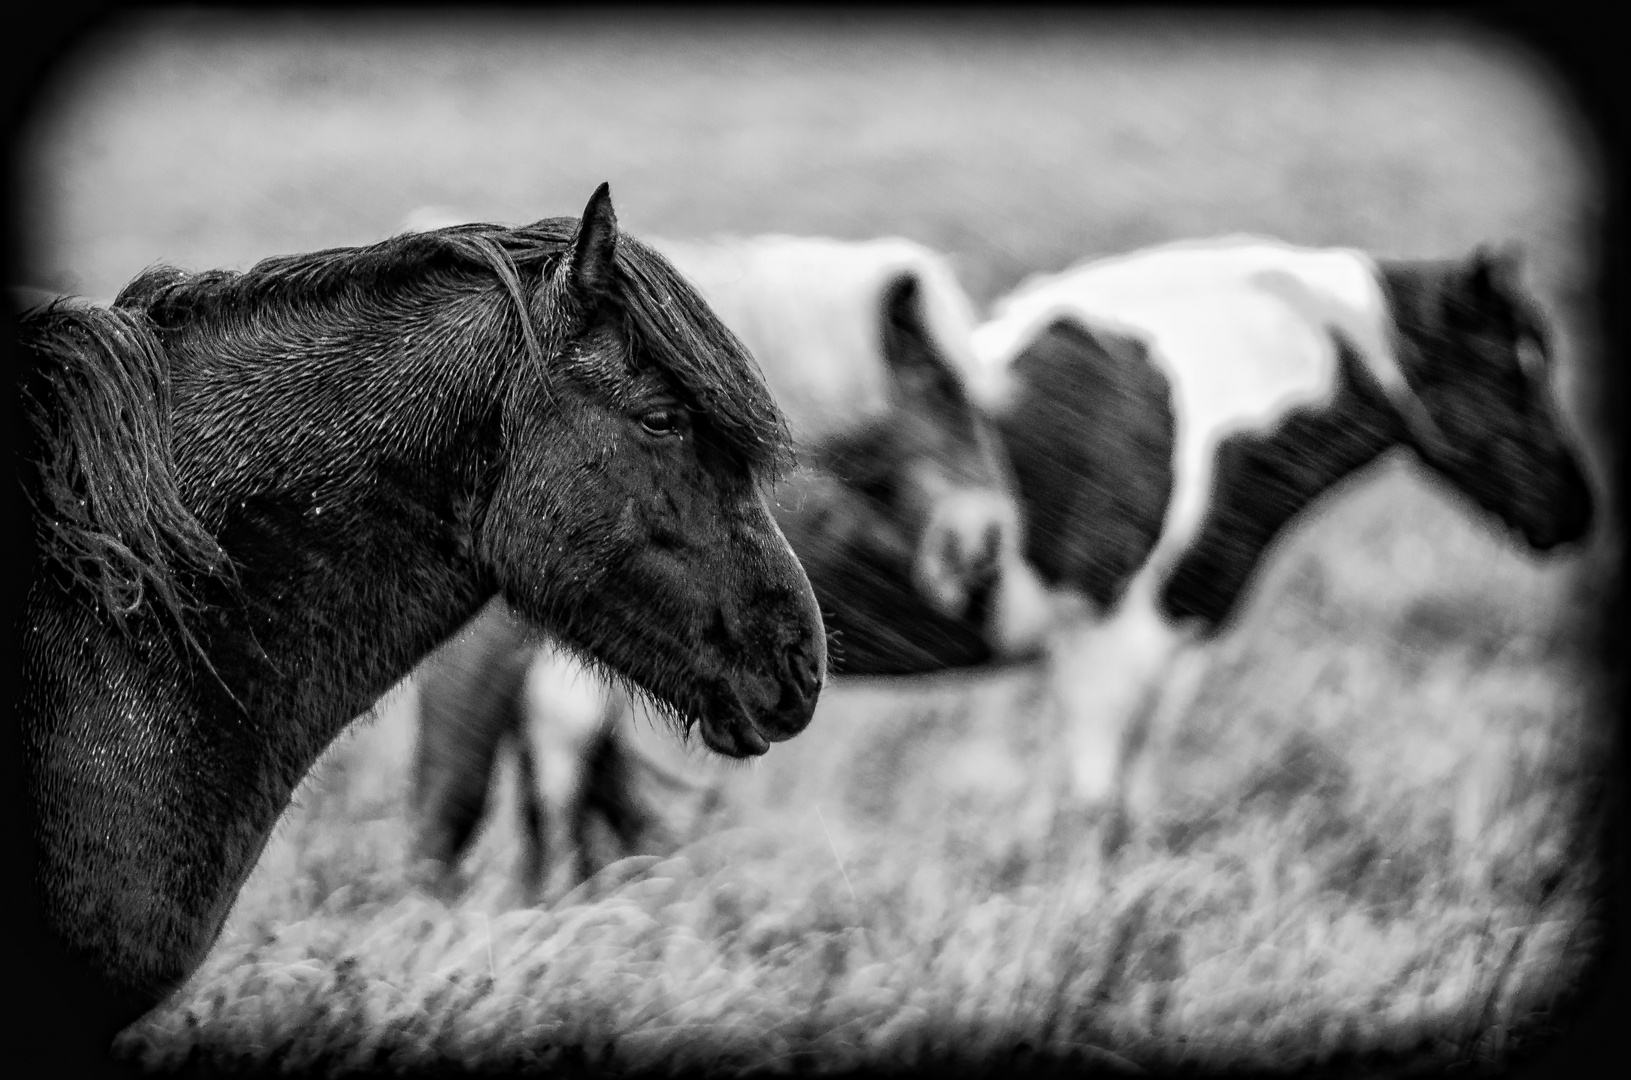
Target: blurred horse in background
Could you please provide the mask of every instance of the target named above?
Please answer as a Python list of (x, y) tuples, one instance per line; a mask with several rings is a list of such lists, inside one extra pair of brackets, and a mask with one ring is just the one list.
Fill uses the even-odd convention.
[(1436, 474), (1539, 552), (1582, 539), (1592, 519), (1591, 490), (1551, 395), (1551, 352), (1540, 308), (1520, 284), (1516, 253), (1482, 250), (1453, 261), (1377, 261), (1356, 250), (1298, 248), (1268, 240), (1234, 237), (1169, 245), (1093, 262), (1028, 282), (1004, 300), (974, 337), (982, 365), (968, 379), (1000, 430), (1015, 471), (1027, 520), (1026, 554), (1050, 586), (1078, 591), (1095, 611), (1054, 645), (1052, 678), (1069, 734), (1072, 789), (1086, 805), (1148, 806), (1154, 778), (1131, 762), (1150, 737), (1163, 738), (1200, 684), (1207, 654), (1200, 646), (1226, 629), (1246, 587), (1288, 523), (1321, 495), (1392, 447), (1407, 447)]
[(245, 273), (147, 270), (107, 308), (60, 302), (23, 314), (19, 340), (34, 364), (19, 378), (31, 436), (22, 471), (37, 540), (23, 611), (22, 731), (40, 913), (85, 990), (73, 1003), (109, 1037), (179, 984), (203, 959), (293, 789), (342, 728), (497, 592), (513, 610), (600, 665), (723, 755), (755, 755), (807, 726), (826, 675), (825, 632), (810, 588), (762, 493), (785, 466), (786, 425), (749, 354), (664, 258), (620, 231), (604, 184), (581, 215), (513, 229), (470, 226), (261, 262)]
[[(1023, 537), (1010, 477), (998, 440), (971, 403), (959, 372), (972, 369), (972, 307), (942, 257), (902, 239), (850, 243), (812, 238), (762, 237), (702, 244), (658, 244), (752, 351), (789, 423), (803, 464), (781, 483), (774, 498), (776, 517), (810, 578), (828, 628), (835, 674), (901, 676), (1038, 654), (1054, 615), (1052, 603), (1021, 555)], [(523, 883), (528, 896), (537, 896), (551, 855), (576, 851), (569, 880), (583, 879), (594, 869), (585, 830), (595, 814), (611, 828), (622, 851), (650, 850), (663, 816), (639, 801), (651, 778), (671, 783), (674, 772), (642, 753), (628, 704), (612, 689), (596, 691), (568, 652), (537, 646), (519, 624), (494, 611), (483, 626), (449, 644), (443, 660), (420, 671), (421, 722), (412, 789), (416, 867), (426, 884), (448, 883), (483, 813), (496, 752), (512, 744), (522, 764)]]
[[(786, 413), (800, 457), (819, 475), (778, 492), (779, 519), (801, 537), (832, 539), (832, 512), (839, 510), (851, 556), (834, 560), (830, 544), (795, 548), (826, 586), (820, 597), (834, 643), (835, 673), (910, 674), (1027, 655), (1041, 646), (1053, 612), (1023, 556), (1021, 526), (1009, 471), (997, 438), (971, 401), (962, 375), (973, 368), (974, 309), (944, 257), (898, 237), (857, 243), (805, 237), (765, 236), (708, 243), (658, 242), (659, 248), (694, 283), (759, 361), (773, 394)], [(905, 607), (883, 609), (872, 586), (880, 574), (914, 588), (892, 591)], [(979, 630), (985, 647), (960, 639), (959, 625)], [(901, 543), (912, 552), (905, 566), (893, 549)], [(852, 578), (847, 570), (869, 565), (875, 572)], [(855, 494), (842, 498), (821, 476)]]

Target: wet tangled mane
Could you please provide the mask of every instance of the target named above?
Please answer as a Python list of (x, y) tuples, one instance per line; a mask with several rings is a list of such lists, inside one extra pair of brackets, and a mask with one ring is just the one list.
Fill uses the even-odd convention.
[(22, 394), (33, 441), (20, 479), (35, 512), (40, 550), (60, 563), (74, 581), (91, 592), (122, 630), (151, 592), (171, 614), (185, 638), (197, 649), (184, 617), (196, 603), (183, 578), (192, 574), (216, 575), (231, 580), (232, 569), (224, 551), (181, 499), (172, 450), (170, 367), (146, 320), (139, 315), (58, 300), (23, 317), (23, 340), (41, 361), (23, 373)]
[[(575, 236), (578, 219), (560, 216), (517, 228), (475, 223), (398, 236), (373, 245), (267, 258), (245, 272), (217, 270), (191, 274), (161, 265), (139, 275), (115, 298), (115, 307), (143, 310), (159, 327), (207, 329), (252, 318), (285, 318), (304, 306), (343, 306), (380, 301), (414, 286), (454, 292), (468, 283), (470, 269), (495, 274), (510, 296), (528, 352), (547, 379), (546, 363), (561, 345), (547, 329), (561, 324), (570, 302), (561, 282), (545, 285), (529, 304), (522, 277), (546, 281)], [(624, 329), (639, 355), (671, 376), (692, 407), (751, 468), (778, 475), (789, 460), (789, 439), (785, 422), (748, 351), (692, 287), (660, 254), (627, 234), (619, 234), (616, 250), (617, 289), (607, 300), (622, 318)]]

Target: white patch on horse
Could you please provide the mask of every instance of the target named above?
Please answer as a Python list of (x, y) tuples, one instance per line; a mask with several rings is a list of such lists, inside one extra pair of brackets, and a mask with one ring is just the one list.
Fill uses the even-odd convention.
[(1055, 275), (1031, 279), (999, 304), (996, 316), (972, 335), (978, 359), (967, 380), (986, 407), (1001, 411), (1013, 401), (1009, 365), (1040, 332), (1060, 319), (1140, 339), (1170, 384), (1175, 415), (1174, 482), (1160, 537), (1116, 608), (1095, 624), (1065, 635), (1055, 659), (1055, 685), (1070, 735), (1073, 786), (1089, 802), (1104, 801), (1118, 779), (1131, 725), (1141, 717), (1168, 711), (1161, 702), (1163, 675), (1191, 635), (1162, 616), (1157, 600), (1162, 580), (1194, 540), (1210, 502), (1216, 453), (1221, 440), (1235, 433), (1270, 430), (1294, 409), (1331, 403), (1339, 381), (1334, 332), (1345, 338), (1414, 429), (1431, 424), (1405, 380), (1394, 352), (1391, 321), (1375, 263), (1362, 252), (1345, 249), (1310, 250), (1249, 236), (1177, 243), (1080, 265)]
[(760, 236), (697, 242), (654, 241), (653, 246), (698, 288), (706, 301), (758, 359), (772, 393), (787, 416), (796, 442), (810, 443), (887, 412), (890, 404), (889, 371), (882, 352), (881, 307), (886, 288), (906, 276), (916, 279), (924, 324), (936, 349), (956, 372), (974, 368), (971, 338), (975, 322), (973, 308), (943, 257), (909, 240), (893, 238), (856, 242), (810, 237)]
[[(1176, 428), (1173, 493), (1159, 543), (1140, 574), (1160, 578), (1190, 544), (1208, 505), (1216, 446), (1229, 434), (1270, 429), (1293, 409), (1330, 402), (1337, 386), (1337, 360), (1330, 330), (1341, 332), (1394, 400), (1413, 399), (1392, 349), (1389, 317), (1374, 263), (1362, 252), (1347, 249), (1309, 250), (1247, 236), (1183, 242), (1076, 266), (1055, 276), (1031, 280), (1000, 304), (996, 318), (976, 331), (973, 341), (986, 371), (1003, 369), (1043, 328), (1062, 318), (1141, 339), (1172, 386)], [(984, 386), (1005, 387), (1005, 381), (986, 377)]]

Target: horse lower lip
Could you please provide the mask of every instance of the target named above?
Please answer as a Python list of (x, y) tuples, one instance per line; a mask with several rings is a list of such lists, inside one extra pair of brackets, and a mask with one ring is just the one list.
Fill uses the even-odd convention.
[(781, 742), (791, 739), (807, 727), (813, 715), (813, 704), (819, 693), (821, 685), (818, 681), (814, 691), (805, 698), (806, 704), (780, 710), (755, 728), (756, 734), (771, 743)]
[(744, 723), (731, 728), (709, 724), (705, 722), (703, 726), (703, 735), (705, 743), (716, 752), (735, 757), (759, 756), (767, 752), (770, 744), (752, 725)]

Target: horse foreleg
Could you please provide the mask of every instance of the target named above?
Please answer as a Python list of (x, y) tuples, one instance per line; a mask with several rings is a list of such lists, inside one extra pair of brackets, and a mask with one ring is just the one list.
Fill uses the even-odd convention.
[(1210, 669), (1212, 652), (1200, 644), (1188, 644), (1178, 649), (1153, 687), (1150, 700), (1138, 726), (1142, 729), (1126, 741), (1126, 756), (1122, 768), (1122, 794), (1119, 802), (1130, 819), (1147, 822), (1155, 815), (1161, 792), (1160, 773), (1169, 758), (1177, 735)]
[(1170, 659), (1181, 643), (1181, 636), (1146, 605), (1124, 605), (1115, 615), (1102, 621), (1077, 624), (1060, 635), (1051, 652), (1052, 684), (1062, 717), (1070, 774), (1070, 789), (1077, 802), (1093, 809), (1110, 807), (1127, 754), (1129, 734), (1138, 735), (1136, 723), (1148, 708), (1152, 689), (1159, 684)]
[(589, 755), (607, 713), (609, 689), (597, 682), (581, 664), (559, 649), (541, 648), (528, 671), (526, 683), (526, 733), (535, 761), (535, 783), (544, 823), (546, 894), (552, 897), (570, 889), (586, 877), (585, 825)]
[(517, 822), (522, 850), (518, 879), (523, 904), (529, 906), (537, 903), (542, 897), (548, 860), (547, 828), (549, 819), (548, 809), (541, 799), (538, 785), (536, 756), (526, 729), (522, 727), (511, 736), (517, 761), (516, 780)]
[(485, 810), (495, 757), (503, 732), (490, 723), (468, 723), (453, 699), (422, 686), (419, 691), (420, 720), (414, 753), (409, 800), (413, 834), (410, 844), (410, 878), (422, 887), (445, 898), (459, 891), (458, 865), (469, 846)]

